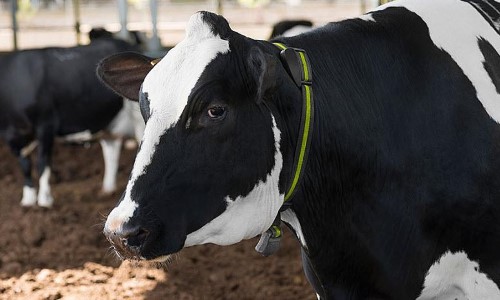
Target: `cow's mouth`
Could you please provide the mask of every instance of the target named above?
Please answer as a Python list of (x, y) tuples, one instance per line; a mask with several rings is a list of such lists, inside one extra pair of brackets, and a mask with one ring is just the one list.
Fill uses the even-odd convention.
[(159, 264), (161, 265), (169, 263), (172, 260), (173, 256), (172, 254), (158, 254), (154, 255), (147, 253), (149, 248), (154, 244), (153, 238), (149, 234), (144, 233), (144, 237), (140, 239), (142, 243), (138, 244), (134, 244), (133, 242), (123, 238), (119, 238), (119, 237), (112, 234), (107, 235), (107, 238), (111, 245), (112, 249), (118, 257), (122, 260), (126, 260), (137, 261)]
[(164, 264), (162, 263), (167, 263), (171, 261), (173, 256), (171, 255), (162, 255), (158, 257), (153, 259), (149, 259), (148, 262), (157, 263)]
[(148, 244), (148, 240), (150, 240), (149, 231), (142, 229), (132, 231), (128, 231), (128, 234), (124, 234), (125, 230), (120, 231), (120, 233), (116, 232), (108, 232), (105, 230), (104, 234), (112, 246), (112, 248), (118, 257), (123, 260), (133, 260), (137, 261), (142, 260), (147, 260), (143, 255), (144, 249)]
[(122, 260), (127, 260), (131, 261), (140, 262), (151, 263), (160, 266), (165, 265), (171, 262), (173, 257), (173, 255), (161, 255), (153, 258), (149, 258), (145, 257), (140, 254), (136, 254), (132, 252), (117, 248), (116, 245), (112, 245), (112, 248), (117, 256)]

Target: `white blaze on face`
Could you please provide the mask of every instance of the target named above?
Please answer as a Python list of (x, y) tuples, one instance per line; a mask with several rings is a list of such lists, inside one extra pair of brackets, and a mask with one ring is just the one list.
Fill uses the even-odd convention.
[(495, 283), (484, 274), (480, 272), (478, 263), (470, 260), (465, 252), (460, 252), (452, 253), (448, 251), (435, 263), (432, 265), (427, 274), (424, 283), (424, 288), (417, 300), (446, 299), (467, 299), (496, 300), (500, 299), (500, 291)]
[(283, 164), (283, 158), (280, 149), (280, 137), (281, 133), (276, 124), (274, 117), (272, 117), (273, 125), (272, 129), (275, 141), (274, 165), (271, 171), (267, 176), (264, 181), (259, 181), (249, 194), (243, 197), (239, 196), (235, 199), (226, 196), (227, 205), (226, 209), (223, 213), (201, 228), (187, 236), (184, 247), (209, 243), (213, 243), (219, 245), (228, 245), (236, 243), (242, 240), (252, 238), (263, 232), (269, 228), (274, 220), (284, 200), (284, 194), (280, 194), (279, 189), (279, 179)]
[(202, 73), (210, 62), (220, 54), (229, 53), (229, 42), (212, 33), (210, 26), (203, 21), (201, 12), (190, 17), (186, 31), (186, 38), (174, 48), (152, 69), (143, 82), (142, 91), (148, 94), (150, 111), (151, 115), (147, 122), (140, 150), (137, 155), (129, 182), (128, 182), (123, 201), (111, 213), (108, 217), (105, 228), (113, 232), (118, 229), (129, 220), (138, 204), (131, 197), (131, 191), (138, 177), (145, 173), (145, 168), (149, 165), (161, 137), (166, 131), (177, 123), (188, 101), (188, 97)]
[(420, 16), (429, 28), (430, 37), (435, 45), (449, 54), (472, 83), (476, 91), (478, 98), (487, 112), (493, 120), (500, 123), (500, 96), (496, 91), (494, 84), (483, 65), (485, 59), (478, 45), (478, 38), (483, 38), (491, 44), (500, 53), (500, 39), (498, 34), (476, 9), (466, 2), (455, 0), (402, 0), (388, 3), (376, 9), (381, 10), (391, 7), (404, 7)]

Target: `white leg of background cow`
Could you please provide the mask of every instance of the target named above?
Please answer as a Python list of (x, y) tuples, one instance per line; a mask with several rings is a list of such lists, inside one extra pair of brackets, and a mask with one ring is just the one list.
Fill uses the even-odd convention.
[(108, 127), (107, 130), (116, 138), (110, 139), (102, 139), (100, 143), (101, 143), (105, 165), (105, 174), (103, 180), (103, 192), (108, 193), (115, 191), (116, 187), (116, 176), (118, 169), (121, 148), (123, 140), (123, 137), (135, 137), (135, 138), (139, 144), (144, 131), (145, 125), (143, 120), (137, 103), (132, 101), (124, 100), (123, 109), (118, 114)]
[(51, 190), (49, 182), (51, 173), (50, 167), (45, 167), (45, 168), (39, 180), (38, 204), (38, 206), (45, 207), (51, 207), (53, 204), (54, 200), (51, 194)]
[(39, 175), (38, 205), (42, 207), (50, 207), (53, 205), (54, 199), (51, 194), (51, 190), (49, 181), (51, 173), (51, 159), (54, 140), (55, 125), (53, 123), (54, 118), (49, 118), (36, 130), (37, 139), (39, 143), (38, 150), (38, 158), (37, 167)]
[(141, 114), (138, 102), (127, 101), (128, 104), (130, 108), (130, 113), (133, 121), (134, 133), (134, 137), (139, 145), (141, 141), (144, 134), (145, 127), (145, 123)]
[(32, 170), (32, 162), (30, 156), (31, 152), (35, 148), (31, 146), (35, 143), (31, 143), (29, 147), (21, 149), (19, 156), (19, 162), (24, 178), (23, 194), (21, 202), (21, 206), (33, 206), (36, 204), (37, 200), (36, 188), (33, 186), (33, 182), (31, 174)]
[(116, 189), (116, 177), (118, 169), (121, 148), (122, 142), (122, 138), (116, 138), (114, 139), (101, 139), (100, 143), (102, 148), (105, 168), (102, 188), (103, 192), (108, 193), (114, 192)]
[(21, 202), (22, 207), (23, 206), (32, 206), (36, 204), (37, 200), (36, 189), (33, 187), (25, 185), (23, 188), (23, 194)]

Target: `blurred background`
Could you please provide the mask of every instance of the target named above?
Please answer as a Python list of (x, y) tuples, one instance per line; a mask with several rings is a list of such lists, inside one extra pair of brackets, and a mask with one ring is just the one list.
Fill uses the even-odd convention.
[[(216, 12), (225, 16), (236, 31), (254, 38), (264, 39), (268, 38), (273, 24), (284, 19), (308, 19), (318, 25), (348, 17), (356, 16), (378, 5), (380, 0), (127, 0), (0, 0), (0, 51), (9, 51), (15, 48), (22, 49), (47, 46), (69, 46), (88, 43), (87, 33), (93, 27), (103, 27), (111, 31), (119, 31), (125, 23), (129, 30), (143, 31), (151, 38), (153, 34), (153, 21), (156, 21), (157, 34), (163, 46), (173, 46), (182, 39), (185, 25), (190, 15), (199, 10), (206, 10)], [(17, 36), (15, 40), (13, 26), (13, 12), (16, 5)], [(78, 29), (82, 34), (78, 35)]]

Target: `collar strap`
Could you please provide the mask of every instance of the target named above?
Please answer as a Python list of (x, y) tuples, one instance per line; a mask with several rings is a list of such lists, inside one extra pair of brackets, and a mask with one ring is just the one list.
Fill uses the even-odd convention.
[(314, 106), (312, 90), (312, 77), (310, 63), (305, 51), (301, 49), (288, 47), (281, 43), (274, 43), (274, 45), (281, 49), (280, 57), (287, 71), (297, 86), (302, 92), (303, 99), (301, 120), (293, 167), (293, 175), (291, 183), (284, 197), (284, 203), (277, 215), (272, 225), (267, 231), (262, 234), (258, 243), (255, 248), (257, 252), (265, 256), (273, 255), (279, 248), (282, 234), (281, 225), (281, 211), (286, 210), (290, 204), (289, 200), (293, 197), (297, 189), (298, 184), (302, 177), (307, 160), (311, 141), (314, 117)]
[(309, 60), (305, 50), (301, 49), (288, 47), (281, 43), (274, 43), (281, 51), (280, 56), (287, 71), (294, 81), (297, 87), (301, 88), (303, 101), (301, 118), (297, 144), (295, 152), (292, 181), (285, 195), (284, 200), (285, 203), (292, 198), (296, 191), (298, 184), (302, 177), (307, 161), (311, 141), (314, 117), (314, 106), (312, 88), (312, 74)]

